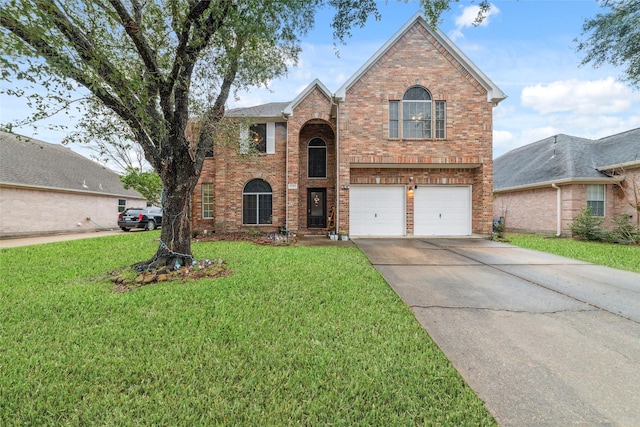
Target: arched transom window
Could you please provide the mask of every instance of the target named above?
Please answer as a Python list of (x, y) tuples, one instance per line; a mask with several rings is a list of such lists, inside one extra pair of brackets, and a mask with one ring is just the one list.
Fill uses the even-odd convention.
[(446, 105), (445, 101), (433, 101), (430, 92), (426, 89), (420, 86), (412, 86), (403, 95), (402, 101), (389, 101), (389, 138), (416, 139), (429, 139), (433, 138), (442, 139), (446, 138)]
[(272, 224), (272, 189), (268, 182), (261, 179), (253, 179), (246, 184), (243, 190), (243, 224), (247, 225)]
[(402, 103), (403, 113), (403, 138), (431, 138), (432, 101), (430, 93), (425, 89), (421, 87), (412, 87), (405, 92)]

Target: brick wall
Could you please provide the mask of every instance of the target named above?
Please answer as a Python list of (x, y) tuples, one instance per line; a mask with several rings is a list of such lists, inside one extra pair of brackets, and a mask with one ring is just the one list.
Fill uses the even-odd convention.
[[(509, 192), (501, 192), (497, 193), (493, 203), (493, 216), (496, 220), (501, 217), (505, 218), (506, 231), (532, 233), (548, 235), (555, 235), (557, 228), (557, 196), (556, 189), (549, 187)], [(571, 184), (560, 186), (562, 199), (561, 206), (561, 236), (571, 236), (571, 225), (575, 218), (587, 203), (587, 184)], [(605, 188), (605, 206), (604, 227), (610, 229), (612, 225), (611, 221), (620, 214), (626, 213), (635, 218), (636, 214), (635, 210), (625, 202), (623, 194), (616, 185), (608, 184)]]
[[(94, 231), (103, 227), (117, 229), (118, 203), (118, 197), (95, 194), (4, 187), (0, 188), (0, 236), (6, 237), (49, 234), (55, 233), (80, 232)], [(130, 199), (124, 198), (127, 202), (127, 207), (146, 207), (146, 201), (142, 199)]]
[[(196, 231), (233, 231), (246, 230), (254, 228), (265, 231), (275, 231), (280, 226), (285, 226), (285, 180), (287, 128), (286, 123), (280, 122), (275, 124), (275, 154), (257, 154), (243, 155), (239, 154), (239, 145), (232, 141), (222, 142), (214, 147), (214, 157), (205, 159), (202, 172), (193, 194), (191, 203), (192, 229)], [(273, 206), (272, 224), (264, 225), (242, 226), (242, 192), (245, 185), (254, 178), (263, 179), (272, 186)], [(202, 219), (202, 183), (214, 183), (214, 219)], [(240, 133), (238, 129), (238, 143)]]
[[(277, 128), (276, 154), (245, 158), (228, 148), (216, 148), (214, 159), (207, 159), (191, 205), (194, 230), (242, 230), (242, 189), (249, 180), (258, 177), (270, 183), (273, 190), (273, 228), (286, 224), (290, 231), (303, 232), (318, 231), (307, 229), (307, 189), (312, 188), (327, 188), (327, 209), (337, 203), (339, 231), (348, 231), (349, 217), (349, 184), (375, 183), (376, 174), (383, 184), (406, 184), (412, 175), (416, 184), (463, 184), (472, 186), (472, 232), (487, 235), (492, 231), (492, 105), (488, 102), (486, 90), (420, 25), (415, 25), (357, 81), (348, 90), (345, 99), (338, 104), (337, 118), (332, 115), (336, 108), (329, 96), (319, 87), (314, 87), (295, 107), (285, 126)], [(417, 84), (429, 90), (434, 101), (446, 101), (446, 139), (389, 139), (388, 134), (388, 101), (400, 101), (406, 89)], [(327, 179), (309, 179), (307, 169), (307, 143), (316, 136), (327, 142)], [(214, 183), (214, 219), (202, 219), (201, 183)], [(413, 227), (411, 199), (407, 198), (407, 234), (412, 234)], [(378, 163), (402, 163), (400, 168), (370, 168)]]
[(556, 191), (553, 187), (544, 188), (497, 194), (494, 200), (493, 206), (494, 208), (493, 215), (495, 219), (504, 218), (506, 231), (515, 232), (535, 233), (548, 235), (552, 235), (556, 233), (557, 225), (557, 210), (556, 206), (557, 198)]
[(614, 215), (620, 215), (624, 213), (630, 215), (634, 224), (640, 224), (637, 221), (639, 213), (633, 206), (637, 206), (640, 202), (640, 167), (625, 170), (623, 173), (625, 179), (622, 183), (623, 189), (616, 187), (613, 189), (614, 209)]
[[(387, 181), (407, 179), (411, 174), (418, 179), (435, 183), (443, 183), (447, 180), (463, 180), (465, 184), (472, 184), (472, 232), (482, 234), (489, 234), (491, 229), (492, 207), (492, 105), (487, 102), (487, 93), (475, 79), (421, 26), (415, 25), (361, 77), (347, 92), (345, 101), (339, 105), (340, 164), (338, 181), (340, 185), (364, 179), (351, 169), (357, 163), (430, 163), (481, 164), (481, 166), (463, 170), (445, 169), (411, 171), (404, 169), (379, 171)], [(426, 88), (431, 93), (433, 101), (446, 101), (446, 139), (389, 139), (388, 134), (388, 111), (389, 101), (400, 101), (407, 89), (416, 85)], [(340, 189), (339, 229), (346, 230), (349, 224), (348, 191)]]

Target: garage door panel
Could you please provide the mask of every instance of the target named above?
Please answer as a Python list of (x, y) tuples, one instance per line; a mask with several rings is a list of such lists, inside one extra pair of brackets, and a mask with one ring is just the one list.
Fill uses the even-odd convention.
[(414, 199), (414, 235), (422, 236), (445, 235), (471, 235), (471, 203), (470, 199), (471, 187), (467, 186), (425, 186), (416, 189)]
[(384, 186), (351, 186), (350, 191), (350, 234), (356, 236), (401, 236), (405, 234), (405, 210), (404, 187)]

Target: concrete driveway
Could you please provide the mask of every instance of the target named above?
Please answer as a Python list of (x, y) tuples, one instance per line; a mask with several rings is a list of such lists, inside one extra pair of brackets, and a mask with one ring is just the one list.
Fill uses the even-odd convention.
[(481, 239), (407, 239), (354, 239), (355, 243), (414, 313), (418, 320), (502, 426), (593, 425), (640, 426), (640, 275)]

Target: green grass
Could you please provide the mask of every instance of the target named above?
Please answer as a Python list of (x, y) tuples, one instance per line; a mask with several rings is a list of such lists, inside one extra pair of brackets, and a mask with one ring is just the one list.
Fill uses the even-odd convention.
[(518, 246), (556, 254), (596, 264), (640, 273), (640, 246), (624, 245), (596, 242), (579, 241), (567, 238), (546, 237), (538, 235), (528, 234), (507, 234), (506, 239), (512, 244)]
[(157, 246), (158, 231), (0, 250), (0, 425), (96, 425), (111, 426), (134, 425), (296, 425), (381, 426), (410, 425), (493, 426), (496, 422), (400, 300), (356, 247), (265, 247), (235, 242), (193, 243), (196, 258), (223, 258), (235, 274), (219, 279), (156, 284), (125, 293), (115, 293), (106, 278), (108, 271), (151, 257)]

